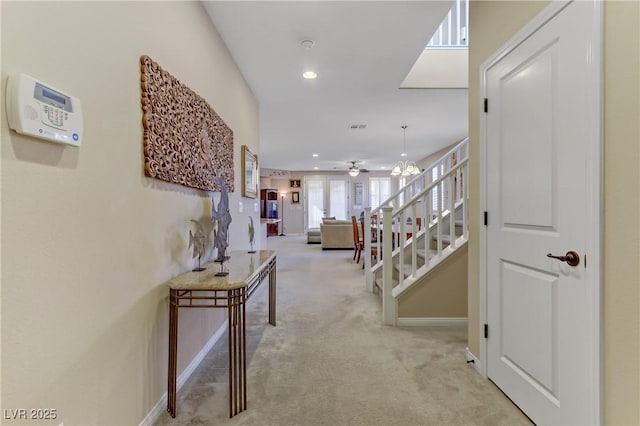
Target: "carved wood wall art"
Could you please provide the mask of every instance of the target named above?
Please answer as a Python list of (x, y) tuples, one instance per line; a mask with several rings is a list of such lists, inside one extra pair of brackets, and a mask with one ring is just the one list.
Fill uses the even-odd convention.
[(228, 191), (234, 192), (233, 143), (233, 132), (204, 99), (163, 69), (148, 56), (144, 55), (140, 57), (141, 71), (141, 96), (145, 166), (145, 175), (166, 181), (209, 191), (219, 191), (220, 187), (213, 178), (217, 176), (224, 180)]

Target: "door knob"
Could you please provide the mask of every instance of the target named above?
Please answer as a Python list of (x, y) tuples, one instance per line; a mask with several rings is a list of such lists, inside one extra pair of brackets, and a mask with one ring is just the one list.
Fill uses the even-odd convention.
[(580, 262), (580, 258), (577, 252), (573, 251), (569, 251), (563, 256), (557, 256), (553, 255), (550, 253), (547, 254), (547, 257), (556, 259), (560, 261), (565, 262), (569, 265), (572, 266), (577, 266)]

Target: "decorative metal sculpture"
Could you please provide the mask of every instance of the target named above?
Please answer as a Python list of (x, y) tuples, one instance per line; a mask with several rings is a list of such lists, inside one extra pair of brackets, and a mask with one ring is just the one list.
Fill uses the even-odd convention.
[(224, 255), (229, 244), (228, 239), (228, 229), (232, 219), (229, 209), (229, 201), (227, 189), (224, 180), (219, 177), (215, 177), (215, 179), (220, 188), (220, 199), (216, 210), (215, 203), (212, 202), (212, 219), (214, 231), (214, 245), (217, 249), (217, 257), (214, 262), (221, 262), (221, 271), (215, 275), (219, 276), (228, 275), (228, 272), (223, 272), (223, 264), (229, 257)]
[(255, 230), (254, 226), (253, 217), (249, 216), (250, 222), (248, 226), (248, 231), (250, 247), (251, 247), (250, 251), (247, 253), (256, 253), (255, 249), (254, 251)]
[(233, 132), (204, 99), (162, 68), (148, 56), (144, 55), (140, 57), (141, 73), (141, 97), (145, 167), (145, 175), (151, 177), (178, 184), (210, 191), (219, 190), (219, 186), (214, 181), (214, 176), (223, 177), (229, 191), (234, 192), (233, 143)]
[(198, 267), (193, 269), (192, 271), (197, 272), (205, 270), (206, 268), (201, 267), (201, 259), (205, 253), (205, 243), (206, 239), (203, 225), (199, 221), (191, 219), (191, 220), (195, 225), (195, 234), (189, 229), (189, 245), (188, 247), (193, 249), (193, 259), (198, 258)]

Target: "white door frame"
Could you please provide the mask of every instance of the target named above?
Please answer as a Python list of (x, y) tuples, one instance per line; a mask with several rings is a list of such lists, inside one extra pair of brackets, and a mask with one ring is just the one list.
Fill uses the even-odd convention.
[[(594, 372), (592, 418), (602, 423), (602, 348), (602, 278), (602, 221), (603, 213), (602, 192), (603, 148), (602, 127), (603, 84), (602, 80), (603, 56), (602, 40), (603, 28), (603, 2), (598, 0), (588, 0), (592, 3), (594, 22), (593, 44), (591, 48), (590, 67), (587, 71), (591, 82), (589, 95), (593, 116), (598, 118), (584, 125), (591, 126), (591, 134), (596, 135), (591, 141), (591, 145), (586, 145), (588, 149), (587, 157), (594, 173), (587, 182), (587, 210), (585, 214), (588, 227), (593, 230), (586, 238), (588, 261), (587, 278), (592, 291), (590, 295), (593, 324), (585, 324), (592, 332), (594, 362), (592, 367)], [(487, 94), (487, 75), (489, 69), (567, 6), (571, 2), (554, 0), (550, 4), (512, 37), (480, 66), (480, 97), (477, 102), (481, 107)], [(480, 227), (480, 259), (479, 294), (480, 312), (477, 332), (480, 338), (480, 359), (479, 372), (487, 378), (488, 351), (486, 339), (484, 339), (484, 325), (487, 321), (487, 229), (481, 222)], [(487, 211), (487, 117), (480, 106), (480, 203), (480, 212)]]

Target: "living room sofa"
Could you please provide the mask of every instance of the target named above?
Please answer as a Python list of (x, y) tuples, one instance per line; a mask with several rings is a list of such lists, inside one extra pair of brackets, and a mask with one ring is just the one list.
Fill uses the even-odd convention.
[(322, 249), (354, 249), (353, 228), (351, 221), (330, 219), (324, 218), (322, 223), (320, 225), (321, 241)]

